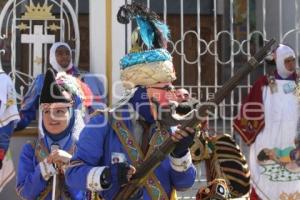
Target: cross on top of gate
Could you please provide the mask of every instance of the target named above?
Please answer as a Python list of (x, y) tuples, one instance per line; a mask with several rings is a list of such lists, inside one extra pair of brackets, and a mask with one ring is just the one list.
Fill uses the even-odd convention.
[(44, 35), (43, 32), (43, 26), (39, 25), (35, 25), (34, 28), (34, 34), (22, 34), (21, 37), (21, 43), (26, 43), (33, 44), (33, 59), (34, 57), (33, 64), (33, 76), (36, 76), (42, 72), (42, 62), (43, 58), (42, 53), (43, 44), (55, 43), (55, 36), (53, 35)]
[[(10, 68), (9, 70), (13, 80), (16, 85), (17, 98), (22, 99), (23, 94), (22, 87), (26, 90), (36, 76), (44, 71), (48, 66), (49, 48), (50, 44), (57, 41), (69, 43), (72, 49), (75, 53), (73, 60), (75, 65), (78, 65), (80, 48), (80, 38), (78, 20), (78, 2), (71, 4), (69, 0), (40, 0), (33, 2), (32, 0), (28, 1), (20, 0), (7, 0), (0, 13), (0, 39), (2, 44), (6, 44), (6, 54), (0, 60), (0, 66), (4, 63), (6, 68)], [(16, 56), (20, 54), (23, 56)]]

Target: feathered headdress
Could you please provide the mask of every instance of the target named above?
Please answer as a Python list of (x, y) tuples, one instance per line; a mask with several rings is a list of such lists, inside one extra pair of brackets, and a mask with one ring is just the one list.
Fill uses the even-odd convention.
[(119, 22), (123, 24), (128, 24), (131, 20), (135, 19), (137, 24), (137, 29), (132, 34), (132, 48), (129, 54), (125, 55), (120, 61), (121, 71), (121, 79), (123, 82), (125, 88), (130, 89), (138, 85), (142, 85), (144, 86), (151, 85), (162, 82), (170, 82), (176, 79), (174, 68), (173, 69), (172, 57), (166, 49), (170, 33), (168, 26), (159, 20), (159, 16), (145, 7), (136, 3), (123, 5), (119, 10), (117, 16)]
[(158, 16), (155, 12), (151, 11), (142, 5), (140, 4), (134, 3), (130, 5), (129, 4), (122, 6), (119, 10), (117, 16), (118, 22), (124, 24), (128, 24), (131, 20), (135, 19), (138, 27), (136, 30), (138, 32), (141, 39), (144, 45), (146, 45), (147, 49), (158, 48), (167, 48), (167, 42), (169, 38), (170, 32), (168, 26), (160, 21)]
[(76, 103), (75, 107), (82, 103), (86, 107), (91, 106), (92, 93), (88, 87), (82, 82), (77, 78), (67, 74), (64, 72), (60, 72), (56, 74), (52, 69), (48, 69), (46, 73), (40, 99), (40, 104), (47, 103)]
[(88, 86), (79, 79), (71, 75), (67, 74), (64, 72), (59, 72), (56, 77), (56, 81), (58, 85), (62, 86), (64, 88), (74, 96), (76, 96), (76, 98), (78, 98), (85, 107), (91, 106), (93, 97), (93, 95), (91, 91)]
[(40, 98), (40, 104), (44, 104), (61, 103), (70, 103), (72, 102), (72, 98), (70, 94), (71, 93), (66, 93), (66, 89), (62, 87), (60, 86), (62, 85), (57, 84), (56, 79), (56, 73), (52, 70), (54, 69), (48, 69), (46, 73)]

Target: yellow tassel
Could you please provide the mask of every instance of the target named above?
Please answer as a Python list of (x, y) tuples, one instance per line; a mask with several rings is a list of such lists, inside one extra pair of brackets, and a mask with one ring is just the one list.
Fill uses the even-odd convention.
[(177, 200), (177, 193), (175, 189), (172, 189), (171, 196), (170, 195), (170, 200)]

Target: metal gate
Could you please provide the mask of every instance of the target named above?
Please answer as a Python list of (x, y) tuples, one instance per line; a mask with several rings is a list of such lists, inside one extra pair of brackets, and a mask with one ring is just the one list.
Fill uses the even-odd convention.
[[(178, 87), (183, 87), (189, 90), (193, 96), (203, 102), (210, 98), (213, 98), (213, 94), (221, 87), (223, 83), (231, 77), (238, 68), (239, 68), (249, 59), (250, 55), (257, 51), (263, 44), (267, 40), (273, 37), (278, 41), (289, 45), (295, 49), (297, 56), (299, 53), (299, 10), (300, 0), (134, 0), (145, 4), (160, 15), (162, 20), (169, 24), (171, 31), (171, 39), (168, 50), (172, 52), (173, 58), (177, 73), (177, 80), (174, 84)], [(232, 134), (232, 121), (237, 111), (238, 105), (249, 90), (254, 80), (260, 75), (266, 73), (275, 66), (263, 63), (260, 68), (246, 78), (221, 104), (215, 111), (215, 117), (209, 121), (209, 127), (213, 130), (221, 133), (228, 132)], [(8, 20), (0, 26), (2, 30), (0, 35), (0, 39), (5, 40), (8, 35), (6, 30), (17, 31), (25, 26), (18, 27), (19, 24), (10, 24), (20, 18), (14, 10), (22, 3), (32, 2), (29, 0), (10, 0), (6, 2), (8, 6), (3, 9), (8, 11), (6, 16), (0, 16), (1, 21)], [(193, 188), (187, 192), (178, 196), (183, 199), (193, 199), (200, 184), (205, 181), (205, 174), (199, 174), (205, 170), (198, 170), (198, 181)], [(129, 50), (131, 26), (127, 26), (125, 45), (128, 52), (128, 48)], [(69, 12), (73, 13), (70, 21), (76, 20), (77, 10), (77, 6), (72, 9), (67, 5), (66, 10), (76, 10)], [(68, 5), (67, 1), (47, 0), (42, 2), (54, 3), (58, 6), (62, 2)], [(12, 61), (11, 66), (13, 70), (15, 57), (11, 55)], [(131, 0), (124, 0), (123, 3), (131, 3)], [(78, 36), (74, 35), (72, 39), (78, 40)], [(0, 45), (0, 54), (3, 52)], [(33, 33), (33, 29), (30, 29), (30, 33)], [(16, 38), (11, 41), (15, 42)], [(117, 35), (120, 33), (112, 33)]]
[(58, 41), (67, 42), (69, 43), (74, 53), (74, 63), (77, 65), (79, 61), (80, 41), (78, 19), (78, 0), (42, 0), (10, 0), (0, 2), (2, 8), (0, 15), (0, 53), (4, 54), (0, 58), (0, 67), (4, 67), (6, 71), (8, 71), (14, 82), (16, 87), (18, 101), (21, 100), (32, 80), (47, 69), (48, 61), (48, 51), (50, 44)]
[[(177, 74), (177, 80), (174, 84), (178, 87), (183, 87), (189, 90), (193, 96), (203, 102), (213, 97), (214, 93), (222, 86), (224, 82), (234, 75), (235, 71), (241, 67), (266, 41), (274, 37), (279, 42), (290, 45), (296, 51), (297, 56), (299, 52), (299, 14), (298, 10), (300, 2), (299, 0), (201, 0), (136, 0), (135, 2), (143, 3), (160, 15), (162, 20), (168, 24), (171, 30), (171, 39), (168, 50), (172, 53), (174, 63)], [(210, 127), (219, 132), (228, 132), (232, 133), (232, 120), (236, 113), (238, 104), (249, 90), (253, 82), (258, 76), (266, 73), (274, 67), (265, 63), (259, 69), (249, 76), (224, 100), (216, 111), (216, 115), (210, 122)]]

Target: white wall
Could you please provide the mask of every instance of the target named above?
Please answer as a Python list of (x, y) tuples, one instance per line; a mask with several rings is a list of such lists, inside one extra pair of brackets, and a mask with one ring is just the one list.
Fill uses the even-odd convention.
[[(120, 95), (121, 96), (123, 92), (123, 88), (120, 81), (120, 67), (119, 62), (121, 58), (125, 55), (125, 25), (118, 23), (117, 18), (117, 13), (119, 9), (124, 3), (126, 1), (118, 0), (112, 0), (112, 50), (113, 48), (112, 57), (112, 83), (113, 81), (112, 88), (112, 101), (113, 103), (120, 99)], [(130, 36), (130, 34), (127, 35)]]
[[(90, 61), (91, 65), (89, 70), (93, 73), (98, 73), (102, 75), (106, 76), (106, 63), (107, 65), (106, 57), (106, 53), (112, 53), (112, 81), (113, 85), (111, 93), (112, 91), (113, 102), (117, 101), (122, 93), (123, 89), (119, 83), (120, 77), (120, 72), (119, 63), (120, 59), (124, 56), (125, 52), (125, 25), (121, 24), (117, 22), (117, 13), (120, 7), (124, 5), (125, 1), (119, 0), (112, 0), (112, 9), (111, 13), (112, 21), (112, 52), (106, 52), (106, 32), (107, 34), (106, 25), (106, 5), (107, 1), (94, 0), (90, 0), (90, 56), (91, 54)], [(107, 87), (107, 83), (105, 83), (105, 87)]]
[[(91, 73), (99, 75), (101, 77), (105, 77), (106, 75), (106, 17), (106, 6), (105, 1), (101, 0), (90, 0), (89, 5), (89, 16), (90, 20), (89, 24), (90, 32), (90, 71)], [(105, 81), (104, 82), (104, 87), (108, 86), (107, 85)], [(81, 44), (81, 46), (82, 46), (86, 44)]]
[[(105, 9), (105, 1), (94, 0), (90, 0), (90, 11), (89, 15), (90, 19), (90, 65), (90, 72), (94, 73), (98, 73), (105, 74), (106, 72), (106, 54), (105, 50), (106, 46), (106, 22), (105, 18), (106, 14)], [(80, 44), (83, 45), (85, 44)]]

